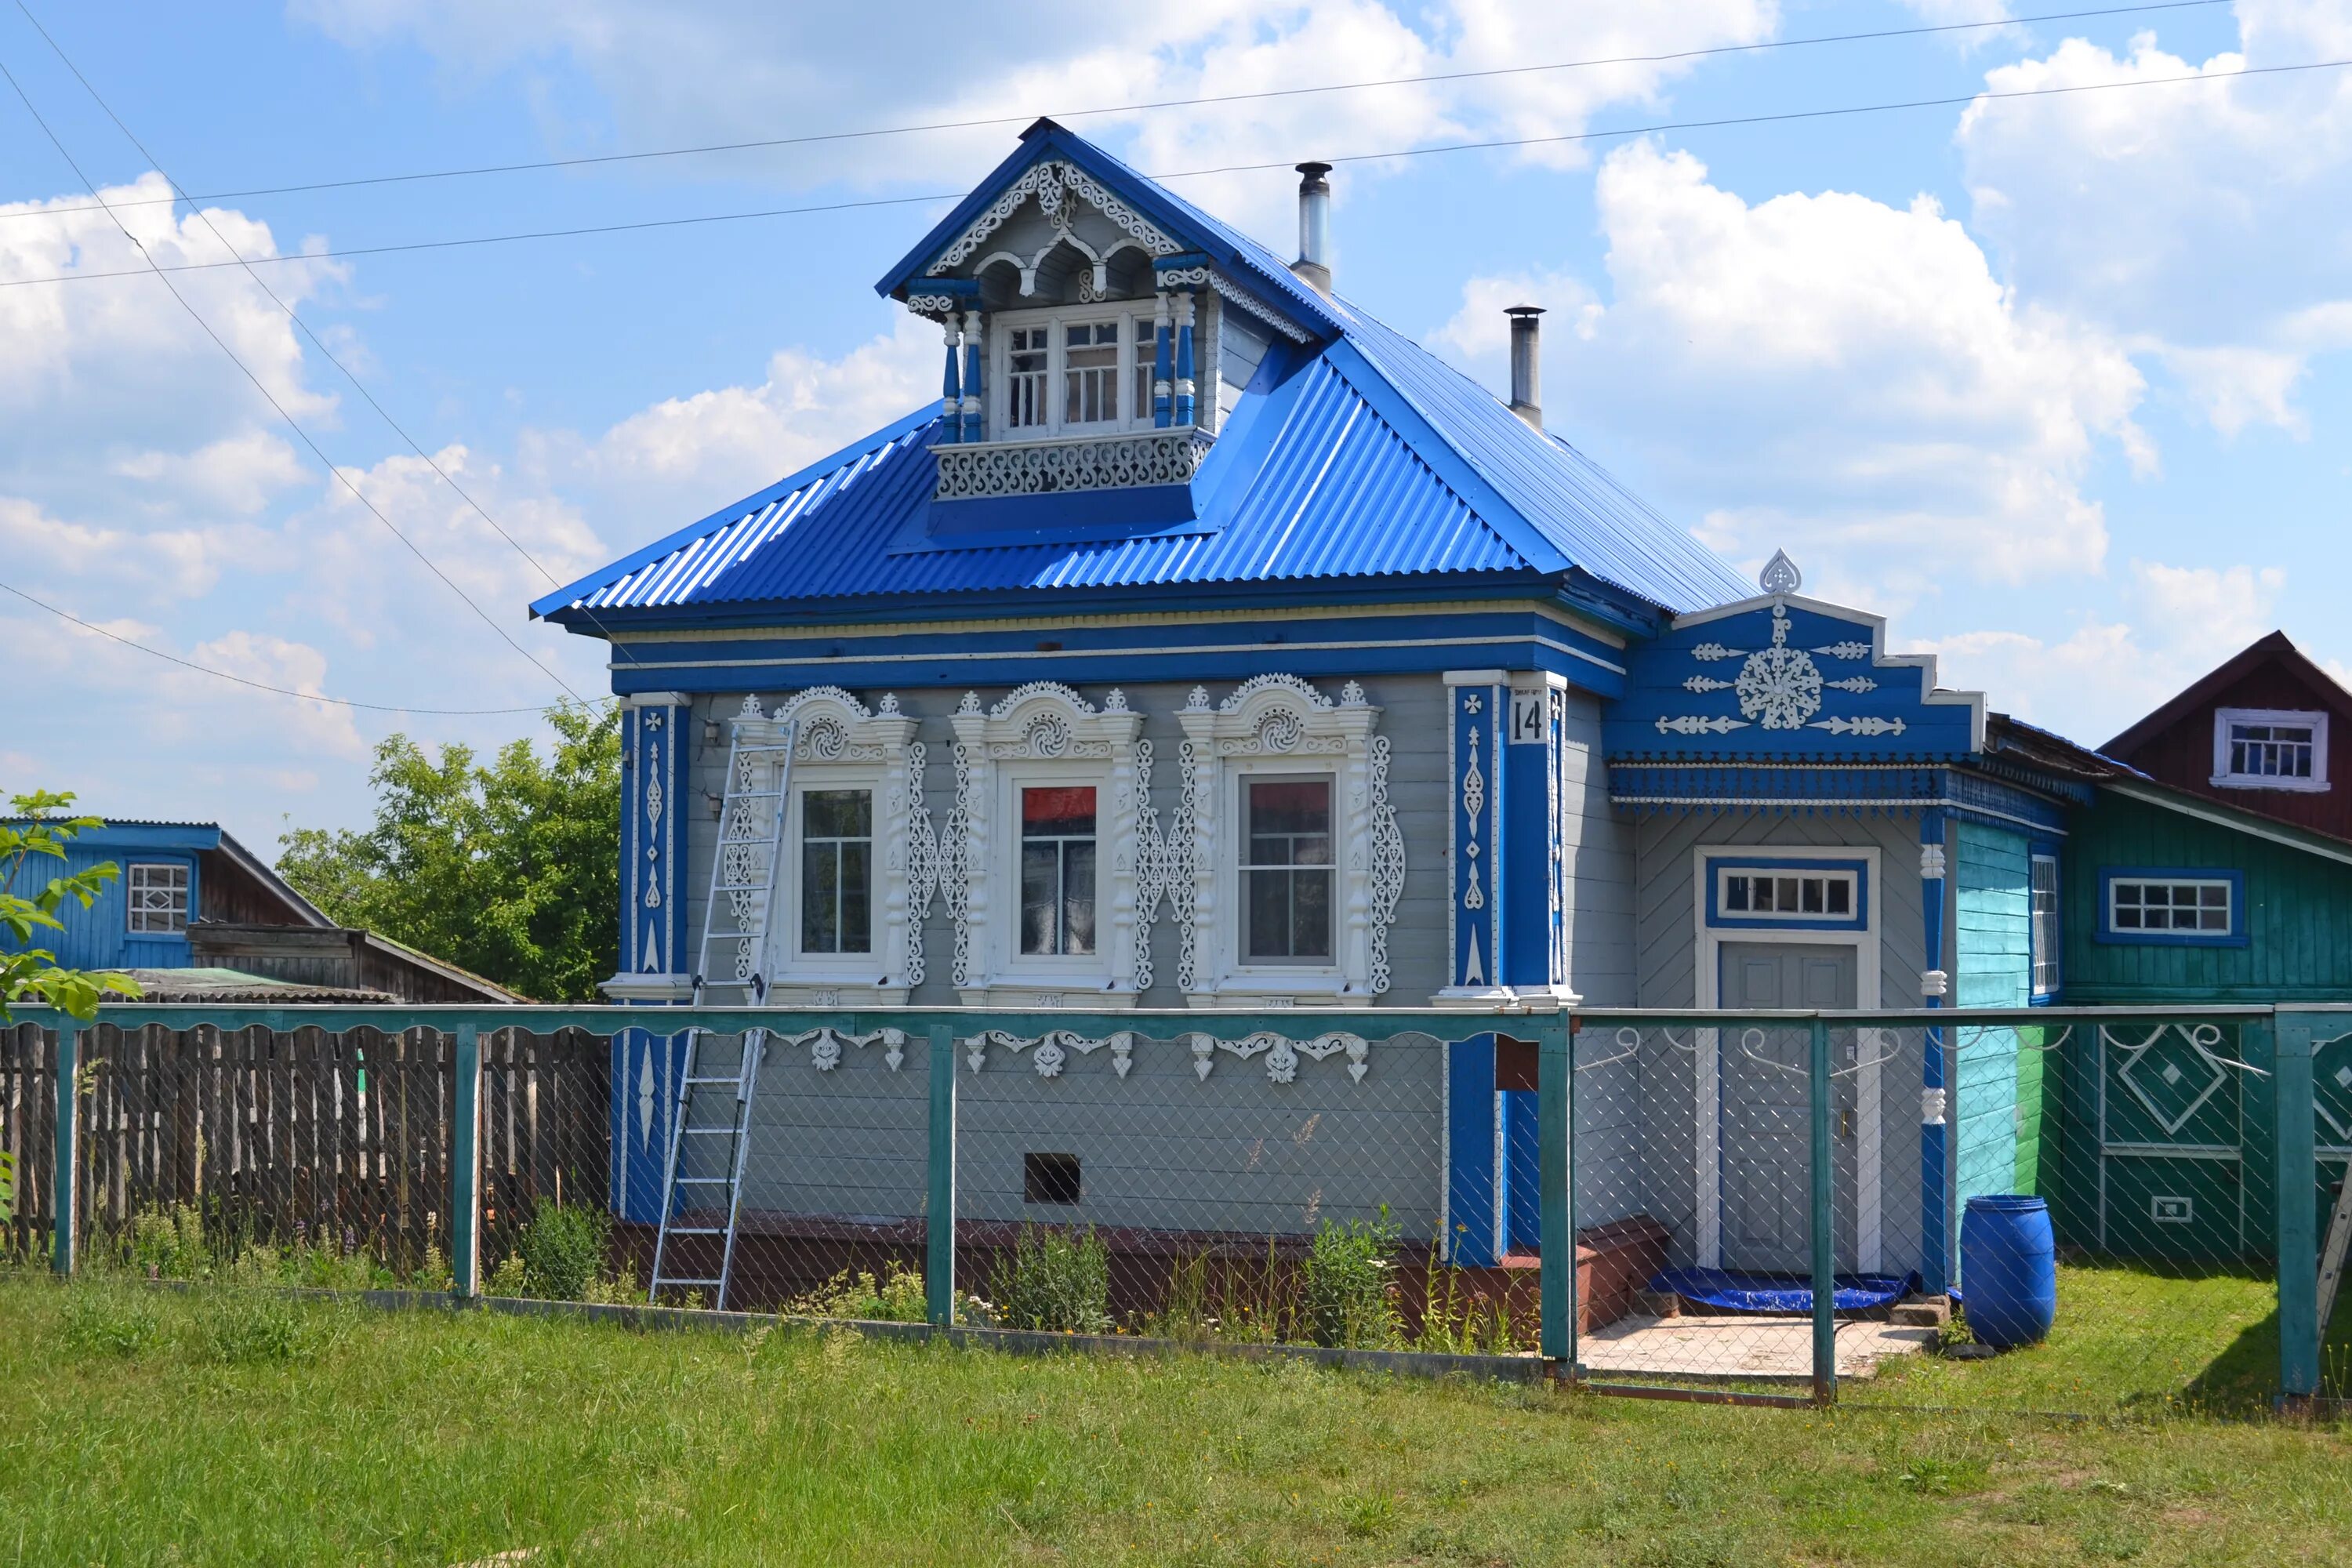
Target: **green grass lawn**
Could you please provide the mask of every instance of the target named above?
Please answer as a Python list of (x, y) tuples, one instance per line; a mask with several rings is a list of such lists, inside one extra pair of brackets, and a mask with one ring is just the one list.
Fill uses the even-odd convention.
[(2352, 1433), (2177, 1415), (2123, 1425), (2036, 1422), (1990, 1413), (1784, 1412), (1677, 1405), (1195, 1359), (1046, 1358), (865, 1342), (845, 1332), (646, 1333), (578, 1321), (440, 1313), (388, 1314), (237, 1292), (178, 1294), (16, 1278), (0, 1291), (0, 1563), (1932, 1563), (2352, 1562)]

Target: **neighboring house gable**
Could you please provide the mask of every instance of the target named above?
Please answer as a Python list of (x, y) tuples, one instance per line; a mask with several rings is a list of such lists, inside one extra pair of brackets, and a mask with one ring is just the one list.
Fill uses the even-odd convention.
[(2227, 661), (2106, 744), (2105, 752), (2161, 783), (2254, 814), (2352, 841), (2352, 696), (2280, 632), (2273, 632)]

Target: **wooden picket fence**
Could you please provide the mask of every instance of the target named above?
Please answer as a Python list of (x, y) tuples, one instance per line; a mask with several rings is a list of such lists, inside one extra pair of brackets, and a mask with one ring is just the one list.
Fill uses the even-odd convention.
[[(345, 1253), (363, 1251), (403, 1276), (420, 1266), (429, 1246), (447, 1256), (457, 1058), (453, 1037), (436, 1030), (121, 1027), (102, 1023), (82, 1032), (77, 1197), (84, 1249), (124, 1237), (142, 1211), (191, 1205), (215, 1246), (328, 1244)], [(480, 1147), (486, 1255), (498, 1258), (542, 1198), (604, 1204), (608, 1164), (609, 1044), (579, 1029), (538, 1036), (510, 1029), (483, 1036)], [(54, 1213), (54, 1035), (32, 1025), (0, 1029), (0, 1145), (16, 1154), (21, 1194), (5, 1242), (19, 1258), (46, 1251)]]

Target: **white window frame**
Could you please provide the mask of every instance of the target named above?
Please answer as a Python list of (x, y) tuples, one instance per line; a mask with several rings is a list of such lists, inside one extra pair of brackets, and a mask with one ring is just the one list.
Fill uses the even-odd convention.
[[(1100, 709), (1061, 683), (1039, 681), (1022, 686), (983, 711), (977, 693), (968, 693), (951, 720), (957, 736), (958, 820), (950, 825), (966, 882), (954, 981), (964, 1005), (1034, 1008), (1131, 1008), (1138, 999), (1137, 750), (1142, 721), (1115, 689)], [(1097, 789), (1096, 952), (1080, 955), (1026, 955), (1019, 951), (1021, 789), (1079, 785)]]
[[(1118, 384), (1123, 403), (1134, 404), (1139, 357), (1147, 372), (1155, 354), (1156, 302), (1149, 299), (997, 312), (990, 317), (988, 409), (992, 439), (1019, 441), (1068, 439), (1133, 432), (1155, 427), (1155, 413), (1148, 398), (1140, 408), (1125, 407), (1117, 421), (1071, 425), (1065, 422), (1066, 352), (1066, 328), (1116, 321), (1130, 324), (1119, 342)], [(1043, 326), (1047, 329), (1046, 423), (1015, 429), (1009, 426), (1011, 340), (1013, 330)]]
[[(750, 711), (735, 720), (736, 737), (746, 744), (780, 744), (787, 724), (798, 724), (775, 887), (778, 906), (769, 921), (762, 971), (770, 979), (764, 1005), (794, 1007), (905, 1005), (922, 965), (920, 919), (909, 877), (910, 850), (917, 840), (929, 838), (928, 811), (921, 801), (924, 751), (913, 742), (916, 721), (899, 711), (895, 695), (886, 695), (872, 710), (845, 689), (831, 686), (808, 689), (778, 704), (771, 717), (756, 717), (757, 698), (745, 700)], [(873, 796), (869, 903), (873, 950), (864, 953), (804, 953), (800, 950), (803, 796), (810, 790), (867, 789)], [(764, 763), (757, 787), (774, 789), (778, 768)]]
[[(2329, 714), (2324, 710), (2221, 708), (2215, 710), (2212, 786), (2237, 789), (2256, 789), (2322, 794), (2330, 788), (2327, 772)], [(2312, 731), (2312, 773), (2308, 778), (2239, 773), (2232, 771), (2232, 728), (2239, 725), (2307, 725)]]
[[(184, 937), (192, 921), (194, 881), (192, 867), (182, 861), (132, 861), (126, 865), (124, 874), (126, 900), (126, 934), (132, 937)], [(167, 917), (176, 913), (178, 923), (160, 928), (140, 925), (141, 918), (150, 912), (140, 908), (141, 892), (154, 890), (142, 888), (149, 874), (158, 872), (168, 874), (163, 890), (177, 893), (176, 908), (163, 911)]]
[[(1370, 1005), (1388, 984), (1387, 939), (1403, 875), (1402, 843), (1386, 794), (1387, 746), (1375, 736), (1381, 712), (1350, 680), (1337, 702), (1296, 676), (1269, 673), (1245, 682), (1213, 710), (1202, 688), (1181, 713), (1192, 780), (1190, 819), (1180, 810), (1172, 836), (1193, 847), (1191, 889), (1174, 889), (1190, 941), (1179, 981), (1192, 1006)], [(1333, 957), (1328, 963), (1246, 961), (1242, 951), (1243, 782), (1253, 775), (1326, 773), (1333, 782)]]
[[(2160, 940), (2167, 938), (2192, 938), (2215, 942), (2236, 936), (2242, 912), (2238, 906), (2241, 896), (2237, 882), (2232, 878), (2117, 873), (2105, 877), (2105, 929), (2115, 937), (2126, 942), (2152, 935)], [(2188, 927), (2170, 924), (2161, 928), (2123, 925), (2116, 918), (2119, 904), (2119, 890), (2125, 887), (2161, 886), (2173, 890), (2189, 887), (2199, 891), (2200, 925)], [(2225, 923), (2217, 930), (2207, 929), (2200, 923), (2204, 910), (2202, 892), (2209, 888), (2221, 888), (2225, 895), (2221, 909)], [(2148, 907), (2144, 902), (2136, 906), (2144, 913)], [(2167, 910), (2181, 907), (2175, 903), (2168, 903)]]
[[(2035, 852), (2029, 856), (2029, 995), (2037, 999), (2055, 995), (2063, 985), (2063, 887), (2058, 855)], [(2042, 929), (2042, 912), (2037, 905), (2041, 891), (2034, 879), (2045, 864), (2051, 868), (2051, 902), (2047, 916), (2047, 931)], [(2046, 966), (2050, 984), (2042, 983)]]

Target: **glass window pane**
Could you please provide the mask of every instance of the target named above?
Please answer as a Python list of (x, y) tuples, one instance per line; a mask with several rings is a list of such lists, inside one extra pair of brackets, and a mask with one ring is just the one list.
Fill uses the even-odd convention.
[(1056, 938), (1058, 846), (1051, 843), (1024, 845), (1022, 854), (1021, 952), (1025, 954), (1053, 953)]
[(1252, 959), (1287, 957), (1289, 892), (1293, 872), (1262, 870), (1250, 872), (1246, 878), (1246, 955)]
[(871, 835), (871, 793), (861, 790), (810, 791), (803, 797), (803, 837), (866, 837)]
[(2226, 931), (2228, 928), (2227, 911), (2221, 910), (2203, 910), (2199, 911), (2199, 928), (2206, 931)]
[(2226, 907), (2230, 889), (2225, 886), (2205, 886), (2199, 889), (2199, 900), (2200, 904), (2209, 907)]
[(839, 951), (836, 913), (840, 874), (839, 846), (827, 843), (807, 845), (803, 853), (801, 901), (802, 920), (802, 950), (806, 952), (832, 952)]
[(1064, 857), (1063, 878), (1064, 942), (1060, 951), (1072, 954), (1092, 954), (1095, 951), (1095, 849), (1092, 842), (1070, 842), (1061, 846)]
[(1096, 822), (1096, 791), (1092, 786), (1026, 787), (1022, 792), (1024, 837), (1038, 837), (1093, 835)]
[(1744, 911), (1748, 909), (1749, 879), (1743, 876), (1732, 876), (1726, 879), (1724, 904), (1727, 910)]
[(872, 951), (870, 915), (870, 874), (871, 841), (852, 840), (840, 846), (840, 881), (839, 952), (863, 953)]
[(2117, 929), (2140, 929), (2142, 925), (2142, 911), (2135, 906), (2120, 905), (2114, 910), (2114, 922)]
[(1328, 833), (1330, 828), (1330, 783), (1327, 780), (1273, 780), (1250, 783), (1251, 831), (1255, 834)]
[(1827, 913), (1843, 916), (1851, 913), (1850, 902), (1851, 886), (1844, 879), (1835, 879), (1828, 883), (1826, 890)]
[(1823, 912), (1824, 889), (1822, 880), (1819, 879), (1808, 878), (1801, 883), (1802, 903), (1802, 912), (1818, 913)]
[(1328, 871), (1292, 872), (1291, 956), (1328, 958), (1331, 955), (1331, 873)]

